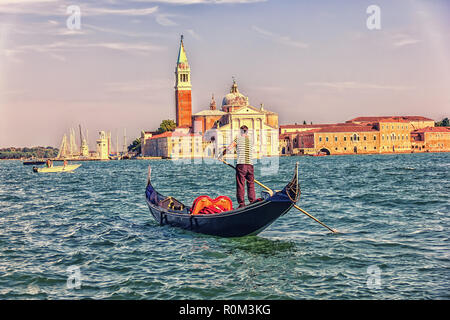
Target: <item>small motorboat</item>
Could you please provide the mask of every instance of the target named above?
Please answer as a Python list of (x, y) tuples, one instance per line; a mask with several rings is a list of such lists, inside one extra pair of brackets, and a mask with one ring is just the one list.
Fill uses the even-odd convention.
[(294, 176), (290, 182), (280, 191), (268, 192), (263, 190), (261, 199), (245, 207), (213, 214), (191, 214), (191, 208), (183, 204), (174, 198), (164, 196), (156, 191), (151, 182), (150, 175), (151, 169), (149, 168), (148, 181), (145, 194), (148, 207), (155, 220), (161, 225), (168, 225), (199, 233), (216, 236), (225, 237), (241, 237), (251, 235), (256, 235), (261, 232), (274, 222), (274, 221), (288, 212), (298, 200), (301, 192), (298, 182), (298, 165), (297, 163)]
[(46, 163), (46, 161), (41, 159), (33, 159), (29, 160), (25, 160), (23, 161), (23, 165), (41, 165)]
[(33, 171), (36, 172), (44, 173), (63, 172), (71, 172), (81, 166), (81, 164), (74, 164), (72, 165), (44, 167), (33, 167)]

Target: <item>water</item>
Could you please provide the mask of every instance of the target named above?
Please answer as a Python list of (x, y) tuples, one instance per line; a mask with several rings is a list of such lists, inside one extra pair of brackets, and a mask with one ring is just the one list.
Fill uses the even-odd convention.
[[(256, 237), (226, 239), (201, 235), (157, 224), (150, 215), (144, 199), (147, 164), (152, 163), (154, 185), (161, 193), (174, 196), (189, 204), (198, 195), (229, 195), (236, 206), (234, 172), (223, 164), (208, 165), (192, 164), (175, 165), (171, 160), (141, 161), (85, 162), (74, 174), (38, 174), (16, 161), (0, 161), (0, 299), (77, 299), (82, 298), (105, 299), (450, 299), (449, 184), (450, 154), (442, 154), (368, 155), (329, 157), (280, 157), (278, 174), (262, 177), (258, 164), (255, 171), (258, 179), (275, 189), (279, 189), (291, 178), (295, 161), (299, 161), (302, 192), (299, 205), (325, 223), (342, 232), (335, 235), (294, 209)], [(81, 283), (74, 280), (68, 268), (79, 268)]]

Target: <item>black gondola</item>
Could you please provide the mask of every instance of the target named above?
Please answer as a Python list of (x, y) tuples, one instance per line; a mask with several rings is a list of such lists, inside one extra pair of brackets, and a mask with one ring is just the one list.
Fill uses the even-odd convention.
[(300, 188), (298, 182), (298, 165), (296, 165), (294, 177), (281, 191), (275, 191), (271, 193), (262, 190), (262, 200), (253, 203), (242, 208), (224, 212), (212, 214), (202, 214), (190, 215), (190, 208), (173, 198), (164, 196), (157, 192), (152, 186), (150, 176), (150, 167), (146, 194), (146, 201), (150, 211), (157, 222), (161, 225), (168, 225), (199, 233), (223, 237), (239, 237), (251, 235), (256, 235), (264, 230), (278, 218), (288, 212), (297, 201), (300, 195)]

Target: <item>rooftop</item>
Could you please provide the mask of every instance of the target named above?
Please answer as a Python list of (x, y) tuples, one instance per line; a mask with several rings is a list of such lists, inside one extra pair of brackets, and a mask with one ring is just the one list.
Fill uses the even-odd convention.
[(203, 110), (192, 115), (195, 116), (221, 116), (226, 114), (226, 113), (220, 110), (216, 110), (206, 109), (208, 110)]
[(339, 126), (332, 126), (321, 128), (321, 129), (316, 131), (316, 132), (321, 133), (329, 133), (348, 132), (350, 133), (355, 132), (377, 132), (379, 131), (370, 126), (362, 125), (353, 125), (347, 126), (341, 125)]
[(358, 117), (347, 121), (347, 123), (354, 122), (374, 122), (386, 119), (402, 119), (406, 121), (435, 121), (432, 119), (421, 116), (375, 116), (373, 117)]
[(415, 130), (411, 133), (418, 133), (433, 132), (437, 132), (450, 133), (450, 127), (425, 127), (427, 128), (417, 129), (419, 130)]

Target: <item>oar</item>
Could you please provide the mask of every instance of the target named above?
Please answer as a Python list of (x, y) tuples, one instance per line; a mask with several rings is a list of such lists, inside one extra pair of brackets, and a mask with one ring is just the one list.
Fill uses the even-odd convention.
[[(306, 215), (312, 219), (328, 229), (329, 230), (334, 233), (338, 233), (339, 232), (329, 227), (307, 212), (294, 203), (293, 206), (298, 210)], [(261, 183), (255, 179), (254, 178), (254, 182), (260, 186), (268, 191), (271, 195), (272, 196), (274, 192), (273, 190)], [(235, 170), (237, 170), (236, 167), (235, 167), (224, 160), (220, 158), (217, 159), (221, 161), (223, 161), (222, 162)]]

